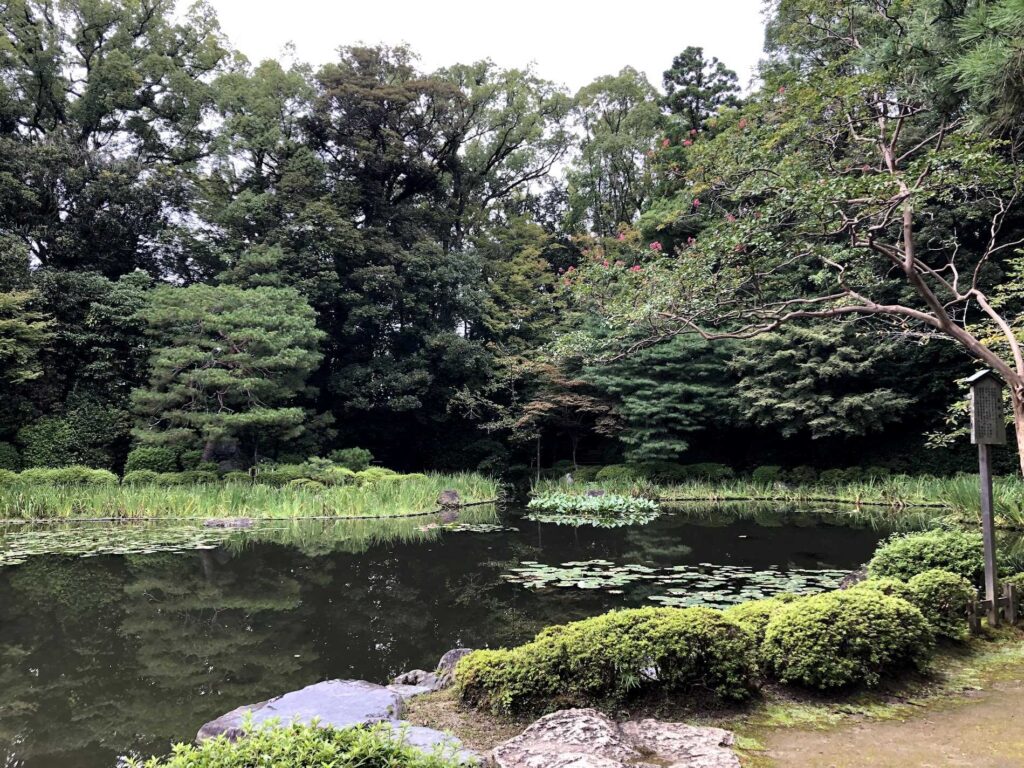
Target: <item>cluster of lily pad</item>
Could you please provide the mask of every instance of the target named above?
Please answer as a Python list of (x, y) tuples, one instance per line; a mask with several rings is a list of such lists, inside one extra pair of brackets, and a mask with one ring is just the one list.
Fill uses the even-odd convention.
[(588, 526), (600, 528), (615, 528), (631, 526), (646, 525), (659, 517), (660, 513), (656, 511), (642, 511), (619, 514), (608, 515), (582, 514), (546, 513), (532, 513), (527, 515), (525, 519), (533, 522), (578, 527)]
[(836, 589), (847, 571), (831, 569), (790, 569), (778, 567), (762, 570), (740, 566), (703, 564), (654, 567), (638, 564), (616, 564), (603, 558), (587, 561), (573, 561), (554, 566), (526, 560), (503, 576), (505, 580), (535, 590), (562, 589), (600, 590), (607, 594), (625, 594), (625, 587), (641, 585), (654, 592), (646, 598), (667, 606), (686, 607), (695, 605), (722, 607), (783, 594), (806, 595)]

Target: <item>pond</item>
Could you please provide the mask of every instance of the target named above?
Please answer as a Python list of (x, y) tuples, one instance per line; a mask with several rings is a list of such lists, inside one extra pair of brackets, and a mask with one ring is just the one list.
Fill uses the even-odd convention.
[(7, 768), (112, 768), (118, 755), (164, 753), (174, 740), (191, 740), (200, 725), (230, 709), (328, 678), (359, 678), (383, 682), (410, 668), (430, 668), (448, 648), (494, 646), (525, 641), (543, 626), (589, 616), (614, 607), (690, 603), (725, 604), (782, 590), (812, 591), (830, 587), (845, 572), (863, 563), (888, 531), (876, 526), (844, 527), (812, 513), (771, 510), (705, 510), (688, 514), (670, 514), (618, 528), (543, 523), (527, 520), (520, 511), (481, 507), (456, 515), (380, 523), (324, 521), (267, 525), (248, 531), (215, 531), (192, 525), (53, 526), (0, 529), (0, 663), (0, 766)]

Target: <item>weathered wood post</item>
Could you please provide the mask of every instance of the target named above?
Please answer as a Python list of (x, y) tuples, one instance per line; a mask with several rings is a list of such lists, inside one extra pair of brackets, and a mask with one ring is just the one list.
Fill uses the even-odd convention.
[(1000, 622), (1000, 600), (996, 560), (992, 473), (990, 445), (1004, 445), (1006, 441), (1005, 415), (1001, 380), (989, 370), (983, 370), (966, 379), (970, 385), (971, 441), (979, 447), (980, 495), (984, 554), (986, 609), (990, 626), (998, 626)]

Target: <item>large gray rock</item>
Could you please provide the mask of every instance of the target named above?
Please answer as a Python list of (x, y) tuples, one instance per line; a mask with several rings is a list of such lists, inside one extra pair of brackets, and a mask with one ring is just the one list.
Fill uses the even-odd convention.
[(242, 724), (247, 714), (252, 713), (252, 723), (258, 724), (275, 717), (284, 725), (296, 721), (307, 724), (317, 717), (322, 725), (340, 728), (353, 725), (382, 722), (397, 722), (403, 712), (402, 695), (383, 686), (359, 680), (331, 680), (312, 685), (257, 704), (241, 706), (202, 726), (195, 740), (201, 741), (223, 734), (232, 741), (243, 735)]
[(461, 741), (453, 735), (422, 726), (413, 726), (406, 722), (401, 722), (390, 725), (396, 733), (396, 737), (406, 744), (427, 753), (441, 752), (441, 754), (456, 756), (463, 765), (474, 765), (482, 763), (482, 759), (480, 755), (470, 750), (464, 749)]
[(518, 736), (493, 749), (491, 757), (496, 768), (634, 768), (645, 765), (669, 766), (673, 768), (739, 768), (740, 763), (731, 749), (733, 738), (731, 733), (722, 729), (695, 727), (679, 723), (666, 723), (650, 720), (618, 724), (594, 709), (571, 709), (553, 713), (538, 720)]
[(436, 676), (436, 680), (434, 684), (436, 690), (440, 690), (448, 687), (452, 684), (454, 677), (454, 670), (455, 666), (460, 659), (472, 652), (472, 649), (464, 648), (456, 648), (448, 651), (442, 656), (437, 665), (435, 672)]

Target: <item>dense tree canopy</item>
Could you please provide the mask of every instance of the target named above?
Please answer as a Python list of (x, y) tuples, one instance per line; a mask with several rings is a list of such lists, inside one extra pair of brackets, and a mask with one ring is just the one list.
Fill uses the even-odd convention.
[[(16, 0), (0, 5), (0, 367), (8, 395), (0, 406), (0, 441), (26, 465), (80, 462), (119, 469), (133, 441), (172, 443), (236, 465), (360, 444), (394, 467), (504, 466), (566, 459), (772, 462), (774, 446), (805, 464), (835, 453), (856, 456), (868, 437), (892, 434), (915, 441), (939, 428), (972, 357), (999, 371), (1015, 393), (1019, 426), (1024, 429), (1024, 353), (1020, 352), (1024, 227), (1021, 214), (1022, 18), (1018, 2), (879, 4), (870, 0), (778, 0), (769, 7), (765, 58), (757, 82), (744, 94), (726, 64), (682, 39), (657, 88), (632, 67), (599, 78), (573, 95), (527, 68), (506, 70), (489, 61), (456, 62), (431, 73), (407, 47), (348, 46), (322, 68), (273, 60), (251, 63), (232, 51), (211, 10), (201, 4), (176, 17), (171, 0)], [(721, 442), (723, 430), (746, 431), (751, 440)]]

